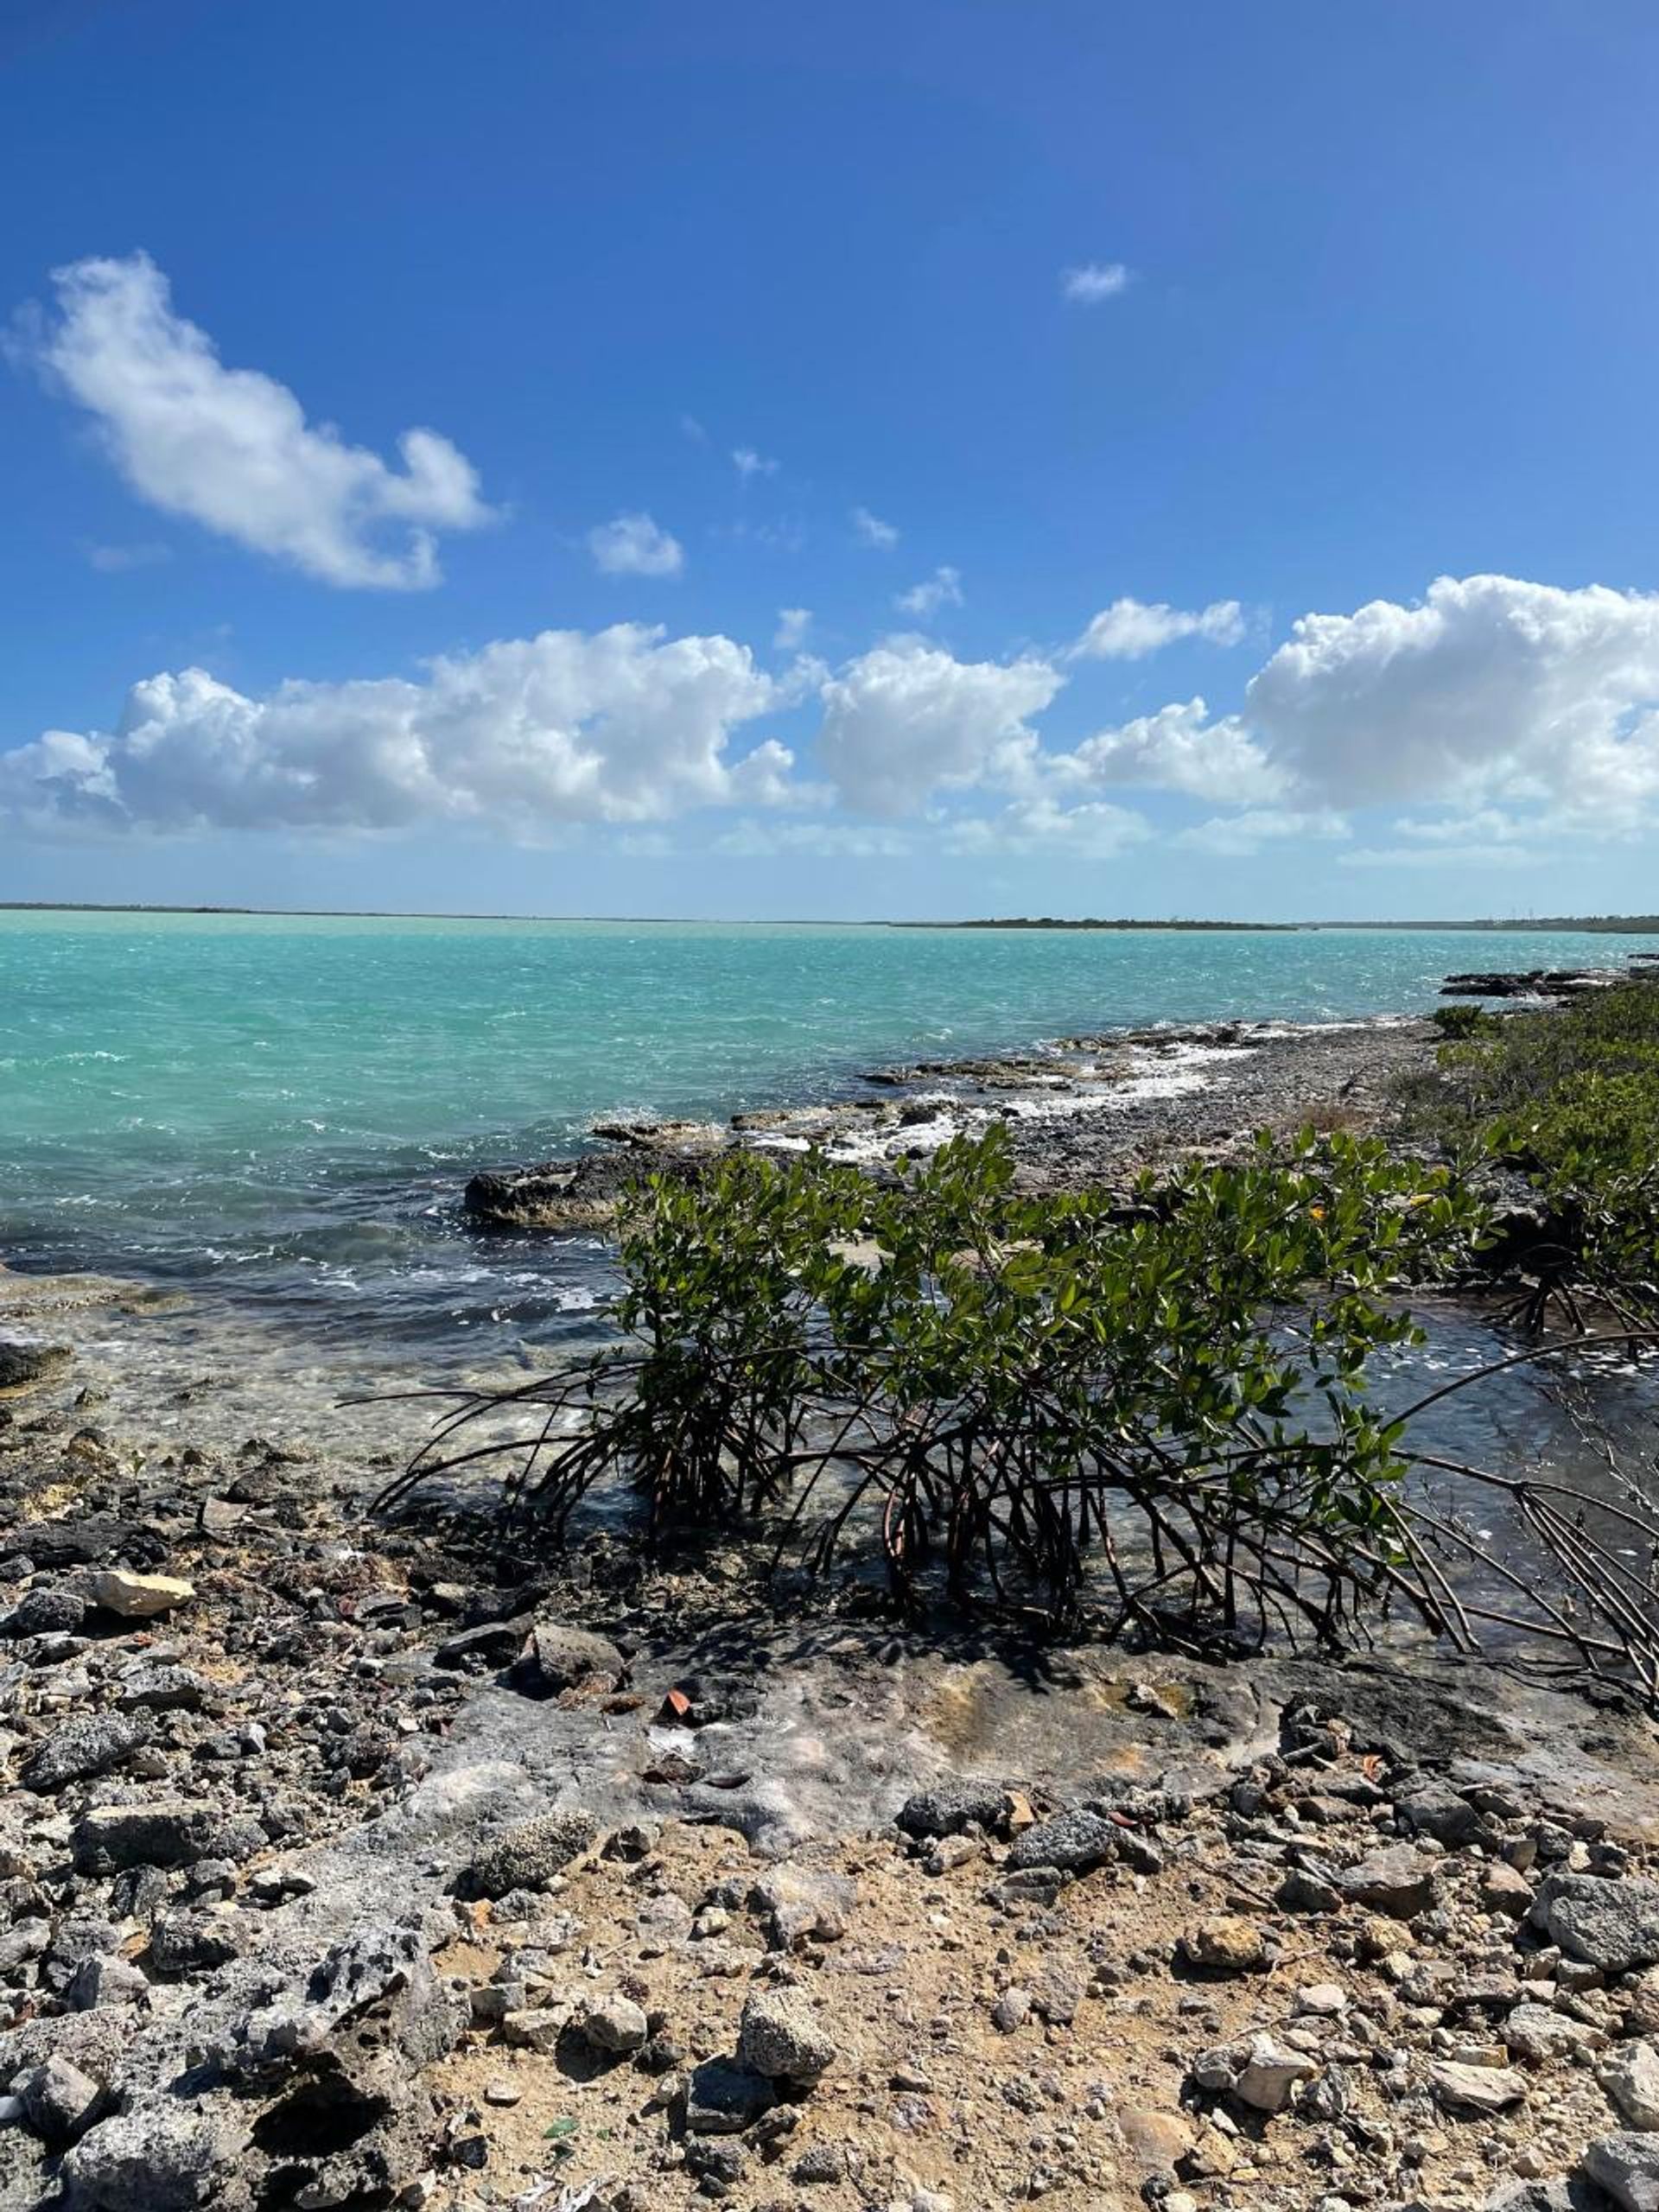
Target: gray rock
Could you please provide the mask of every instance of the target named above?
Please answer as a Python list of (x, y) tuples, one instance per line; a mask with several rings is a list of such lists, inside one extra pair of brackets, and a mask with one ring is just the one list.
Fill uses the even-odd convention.
[(594, 1815), (582, 1808), (570, 1808), (540, 1815), (512, 1825), (478, 1847), (468, 1871), (469, 1883), (478, 1894), (494, 1899), (517, 1889), (542, 1890), (558, 1872), (592, 1846), (600, 1833)]
[(1004, 1826), (1008, 1805), (1008, 1791), (998, 1786), (970, 1782), (948, 1783), (912, 1794), (896, 1816), (897, 1826), (906, 1834), (918, 1839), (934, 1839), (958, 1834), (971, 1824), (995, 1833)]
[(237, 1957), (248, 1943), (250, 1932), (243, 1918), (236, 1914), (182, 1910), (159, 1914), (151, 1925), (148, 1957), (156, 1973), (166, 1976), (195, 1975), (207, 1972)]
[(1429, 2087), (1437, 2101), (1450, 2110), (1480, 2114), (1496, 2113), (1523, 2101), (1528, 2092), (1525, 2078), (1514, 2069), (1442, 2060), (1429, 2066)]
[(642, 2049), (648, 2037), (649, 2025), (645, 2012), (634, 2001), (619, 1995), (600, 2001), (589, 2008), (583, 2021), (583, 2032), (588, 2043), (596, 2050), (611, 2054), (626, 2054)]
[(1313, 2080), (1319, 2069), (1306, 2054), (1293, 2050), (1270, 2035), (1258, 2034), (1249, 2040), (1236, 2073), (1232, 2089), (1242, 2102), (1269, 2114), (1284, 2111), (1298, 2085)]
[(145, 1714), (105, 1713), (84, 1715), (70, 1721), (50, 1736), (24, 1766), (19, 1777), (24, 1787), (41, 1794), (50, 1794), (70, 1782), (105, 1773), (154, 1739), (154, 1722)]
[(1015, 1871), (1048, 1866), (1073, 1873), (1087, 1872), (1116, 1856), (1120, 1832), (1116, 1824), (1098, 1815), (1075, 1808), (1025, 1830), (1015, 1840), (1008, 1853), (1007, 1866)]
[(70, 2212), (192, 2212), (211, 2206), (214, 2212), (241, 2212), (251, 2203), (251, 2177), (245, 2164), (248, 2134), (234, 2107), (163, 2094), (146, 2099), (90, 2129), (60, 2162)]
[(76, 2011), (89, 2011), (104, 2006), (130, 2004), (148, 1997), (150, 1986), (145, 1975), (131, 1963), (118, 1955), (102, 1955), (85, 1960), (77, 1969), (67, 1991), (67, 2001)]
[(1630, 2129), (1643, 2133), (1659, 2132), (1659, 2045), (1644, 2039), (1626, 2044), (1611, 2056), (1598, 2069), (1598, 2078)]
[(1540, 1890), (1531, 1916), (1570, 1957), (1610, 1972), (1624, 1972), (1659, 1963), (1659, 1883), (1642, 1878), (1611, 1878), (1574, 1874), (1551, 1875)]
[(146, 1709), (152, 1711), (194, 1710), (203, 1706), (211, 1686), (191, 1669), (179, 1665), (161, 1665), (140, 1669), (123, 1680), (117, 1693), (117, 1706), (123, 1711)]
[(49, 2145), (68, 2142), (88, 2124), (105, 2094), (103, 2088), (61, 2054), (54, 2054), (13, 2083), (14, 2093), (20, 2097), (28, 2122)]
[(73, 1356), (68, 1347), (26, 1343), (9, 1338), (0, 1340), (0, 1392), (21, 1390), (47, 1380), (67, 1366)]
[(744, 2006), (740, 2024), (737, 2055), (740, 2067), (772, 2080), (810, 2085), (836, 2063), (839, 2047), (807, 1999), (793, 1989), (782, 1988), (751, 1993)]
[(1396, 1808), (1400, 1817), (1412, 1834), (1427, 1834), (1451, 1849), (1456, 1849), (1484, 1834), (1491, 1825), (1476, 1808), (1447, 1783), (1427, 1781), (1400, 1799)]
[(696, 2067), (687, 2084), (684, 2123), (687, 2133), (695, 2135), (737, 2133), (752, 2125), (774, 2102), (774, 2091), (768, 2079), (718, 2058)]
[(1407, 1921), (1433, 1907), (1436, 1893), (1436, 1862), (1407, 1843), (1382, 1849), (1367, 1856), (1353, 1867), (1338, 1872), (1336, 1879), (1343, 1896), (1349, 1903)]
[(104, 1875), (134, 1867), (175, 1868), (208, 1858), (225, 1858), (238, 1863), (264, 1848), (269, 1840), (262, 1825), (249, 1815), (228, 1813), (212, 1802), (174, 1801), (143, 1805), (98, 1808), (86, 1815), (73, 1829), (71, 1845), (76, 1871), (84, 1874)]
[(73, 1589), (42, 1585), (29, 1591), (0, 1624), (0, 1637), (16, 1638), (54, 1633), (75, 1633), (83, 1626), (87, 1609), (85, 1599)]
[(1548, 2005), (1523, 2001), (1509, 2013), (1503, 2025), (1503, 2042), (1511, 2054), (1535, 2064), (1543, 2064), (1605, 2040), (1599, 2031)]
[(807, 1939), (825, 1943), (840, 1940), (857, 1903), (857, 1886), (851, 1878), (821, 1869), (782, 1863), (755, 1883), (748, 1893), (748, 1910), (767, 1921), (769, 1939), (775, 1948), (788, 1949)]
[(1659, 2133), (1620, 2132), (1593, 2140), (1584, 2154), (1580, 2172), (1611, 2196), (1623, 2212), (1659, 2212)]
[(623, 1654), (608, 1639), (590, 1631), (558, 1624), (538, 1622), (533, 1626), (512, 1675), (513, 1686), (531, 1695), (551, 1696), (585, 1682), (596, 1681), (613, 1688), (627, 1670)]

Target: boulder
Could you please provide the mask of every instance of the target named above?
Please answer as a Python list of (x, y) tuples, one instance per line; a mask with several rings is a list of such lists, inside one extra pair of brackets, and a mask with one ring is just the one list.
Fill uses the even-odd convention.
[(619, 1649), (606, 1637), (585, 1630), (550, 1622), (538, 1622), (531, 1628), (512, 1672), (513, 1687), (533, 1697), (550, 1697), (583, 1683), (596, 1682), (608, 1689), (615, 1688), (626, 1671), (626, 1662)]
[(156, 1726), (149, 1715), (112, 1713), (79, 1716), (54, 1732), (23, 1766), (19, 1777), (24, 1787), (41, 1794), (51, 1793), (69, 1783), (108, 1772), (153, 1740)]
[(1644, 2133), (1659, 2133), (1659, 2046), (1650, 2041), (1640, 2040), (1621, 2047), (1599, 2068), (1599, 2080), (1631, 2130)]
[(636, 2003), (623, 1996), (613, 1996), (589, 2006), (582, 2024), (582, 2031), (588, 2043), (596, 2050), (607, 2054), (626, 2054), (642, 2049), (648, 2038), (649, 2025), (645, 2012)]
[(146, 2098), (91, 2128), (65, 2156), (60, 2167), (70, 2212), (242, 2212), (252, 2203), (251, 2177), (245, 2165), (248, 2132), (234, 2107), (168, 2094)]
[(77, 1872), (101, 1876), (135, 1867), (176, 1868), (206, 1859), (222, 1859), (238, 1863), (264, 1848), (269, 1840), (262, 1825), (249, 1814), (227, 1811), (213, 1802), (177, 1802), (98, 1808), (86, 1815), (72, 1831), (71, 1849)]
[(816, 2082), (836, 2063), (840, 2049), (808, 1999), (791, 1988), (753, 1993), (746, 2002), (741, 2019), (737, 2054), (740, 2067), (771, 2080), (808, 2085)]
[(1251, 1921), (1237, 1915), (1221, 1915), (1208, 1919), (1186, 1932), (1179, 1940), (1180, 1952), (1192, 1967), (1216, 1974), (1236, 1975), (1258, 1971), (1267, 1964), (1267, 1952), (1260, 1929)]
[(1435, 1901), (1437, 1862), (1408, 1843), (1377, 1850), (1351, 1868), (1339, 1871), (1335, 1879), (1346, 1902), (1407, 1921), (1432, 1908)]
[(1525, 2078), (1513, 2069), (1467, 2063), (1453, 2061), (1438, 2061), (1429, 2067), (1429, 2087), (1437, 2101), (1452, 2112), (1472, 2114), (1492, 2114), (1522, 2102), (1528, 2094)]
[(537, 1815), (509, 1827), (478, 1847), (468, 1870), (468, 1884), (476, 1894), (493, 1899), (516, 1889), (542, 1890), (568, 1865), (592, 1847), (600, 1832), (594, 1815), (581, 1808), (569, 1808)]
[(1116, 1824), (1100, 1815), (1076, 1808), (1031, 1827), (1018, 1836), (1008, 1853), (1007, 1866), (1013, 1870), (1047, 1867), (1074, 1873), (1087, 1872), (1116, 1856), (1121, 1832)]
[(48, 1380), (67, 1366), (73, 1356), (68, 1347), (28, 1343), (10, 1338), (0, 1338), (0, 1393), (19, 1392)]
[(688, 2135), (737, 2134), (753, 2124), (775, 2102), (775, 2092), (768, 2079), (727, 2061), (713, 2059), (698, 2065), (690, 2075), (686, 2091), (684, 2125)]
[(91, 1596), (99, 1607), (124, 1619), (148, 1620), (169, 1611), (194, 1598), (194, 1586), (186, 1580), (162, 1574), (143, 1573), (122, 1567), (102, 1570), (91, 1579)]
[(1583, 2176), (1598, 2185), (1623, 2212), (1659, 2212), (1659, 2133), (1646, 2132), (1620, 2132), (1594, 2140), (1585, 2152), (1581, 2170)]
[(1659, 1963), (1659, 1883), (1643, 1878), (1613, 1878), (1563, 1873), (1549, 1877), (1540, 1890), (1531, 1917), (1571, 1957), (1608, 1972), (1623, 1973)]
[(969, 1782), (948, 1783), (916, 1792), (906, 1800), (895, 1819), (899, 1828), (915, 1839), (928, 1840), (957, 1834), (971, 1825), (1000, 1834), (1006, 1824), (1011, 1794), (1001, 1786)]

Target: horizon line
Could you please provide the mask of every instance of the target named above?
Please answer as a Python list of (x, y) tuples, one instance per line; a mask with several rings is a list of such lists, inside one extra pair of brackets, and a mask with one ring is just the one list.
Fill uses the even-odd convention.
[(1446, 918), (1303, 918), (1288, 920), (1207, 917), (1106, 917), (1025, 916), (906, 918), (878, 916), (845, 917), (598, 913), (537, 913), (473, 910), (259, 906), (215, 903), (0, 899), (0, 912), (89, 913), (273, 918), (407, 919), (556, 924), (612, 923), (658, 927), (688, 926), (842, 928), (1131, 931), (1135, 930), (1276, 933), (1330, 930), (1491, 931), (1652, 934), (1659, 932), (1659, 913)]

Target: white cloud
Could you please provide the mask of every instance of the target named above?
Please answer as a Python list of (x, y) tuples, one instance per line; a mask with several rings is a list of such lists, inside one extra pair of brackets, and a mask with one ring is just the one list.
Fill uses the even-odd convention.
[(1090, 263), (1065, 269), (1061, 274), (1060, 285), (1063, 297), (1069, 302), (1093, 305), (1122, 294), (1130, 281), (1130, 270), (1121, 262)]
[(890, 818), (913, 813), (936, 790), (1027, 779), (1038, 741), (1027, 719), (1048, 706), (1065, 682), (1058, 671), (1039, 659), (967, 664), (918, 639), (894, 639), (857, 658), (823, 688), (826, 712), (817, 743), (818, 760), (854, 811)]
[(1328, 809), (1306, 812), (1278, 809), (1252, 809), (1233, 815), (1217, 817), (1180, 830), (1173, 841), (1176, 845), (1223, 857), (1250, 857), (1268, 844), (1289, 842), (1300, 845), (1319, 842), (1341, 842), (1351, 836), (1351, 829), (1344, 817)]
[(164, 543), (152, 541), (127, 543), (92, 543), (84, 548), (86, 561), (94, 569), (105, 574), (121, 574), (162, 564), (172, 558), (170, 548)]
[(1529, 869), (1539, 865), (1535, 853), (1518, 844), (1503, 843), (1377, 848), (1358, 848), (1338, 856), (1340, 866), (1356, 868), (1408, 868), (1432, 866), (1446, 871), (1467, 868)]
[(701, 421), (691, 413), (682, 413), (680, 419), (682, 433), (690, 442), (700, 445), (708, 445), (710, 442), (709, 433)]
[(1160, 788), (1213, 801), (1242, 804), (1277, 799), (1286, 791), (1287, 779), (1265, 756), (1259, 743), (1236, 716), (1211, 721), (1204, 698), (1197, 696), (1185, 702), (1175, 702), (1090, 738), (1071, 753), (1045, 756), (1046, 772), (1058, 782)]
[(428, 429), (410, 429), (399, 437), (400, 469), (367, 448), (347, 444), (330, 424), (308, 424), (300, 402), (284, 385), (257, 371), (225, 367), (209, 335), (174, 312), (167, 279), (145, 254), (121, 259), (84, 259), (54, 272), (59, 312), (39, 330), (32, 348), (51, 381), (92, 414), (104, 449), (132, 490), (150, 504), (337, 586), (420, 588), (439, 581), (433, 532), (475, 528), (495, 518), (481, 498), (475, 469), (451, 442)]
[(715, 840), (715, 851), (738, 858), (764, 858), (802, 852), (817, 857), (853, 859), (908, 857), (915, 849), (915, 840), (908, 831), (864, 823), (855, 823), (817, 820), (759, 822), (744, 818)]
[(798, 650), (804, 642), (812, 621), (811, 611), (806, 607), (794, 607), (779, 609), (778, 624), (773, 638), (774, 647), (779, 651), (791, 652)]
[(383, 831), (444, 823), (531, 838), (559, 823), (659, 823), (703, 807), (772, 805), (798, 801), (790, 752), (770, 740), (733, 759), (733, 734), (778, 706), (784, 690), (755, 665), (748, 650), (721, 636), (665, 639), (660, 630), (622, 624), (598, 632), (550, 632), (429, 664), (421, 681), (395, 678), (330, 683), (287, 682), (261, 699), (244, 695), (199, 669), (156, 676), (134, 686), (118, 728), (111, 734), (58, 732), (0, 756), (0, 809), (45, 825), (77, 823), (162, 830), (296, 828)]
[(683, 549), (677, 539), (658, 526), (646, 512), (626, 512), (589, 531), (588, 541), (595, 565), (605, 574), (659, 577), (680, 575), (684, 564)]
[(881, 550), (891, 550), (899, 543), (899, 532), (896, 527), (877, 517), (862, 505), (852, 509), (851, 518), (855, 534), (864, 544)]
[(1140, 658), (1179, 639), (1196, 637), (1226, 647), (1240, 643), (1246, 633), (1241, 603), (1235, 600), (1219, 601), (1194, 612), (1178, 609), (1163, 603), (1148, 604), (1124, 596), (1094, 618), (1072, 650), (1078, 657), (1103, 658)]
[(1151, 827), (1139, 813), (1106, 802), (1088, 802), (1068, 810), (1043, 797), (1014, 801), (994, 817), (960, 817), (950, 823), (945, 840), (948, 849), (958, 855), (1049, 851), (1095, 861), (1109, 858), (1151, 836)]
[(739, 475), (746, 480), (756, 475), (772, 476), (777, 473), (779, 464), (778, 460), (763, 456), (753, 448), (744, 446), (734, 449), (731, 457)]
[(929, 619), (945, 605), (961, 606), (963, 602), (960, 573), (955, 567), (945, 565), (937, 568), (931, 578), (896, 596), (894, 604), (899, 610), (922, 620)]
[(1246, 715), (1275, 760), (1308, 791), (1342, 804), (1374, 802), (1544, 803), (1607, 825), (1634, 820), (1659, 794), (1659, 596), (1602, 588), (1566, 589), (1491, 575), (1436, 581), (1420, 604), (1374, 601), (1350, 615), (1306, 615), (1248, 687)]
[(1529, 833), (1528, 825), (1499, 810), (1485, 809), (1469, 814), (1450, 814), (1430, 818), (1400, 817), (1391, 825), (1396, 836), (1429, 844), (1482, 845), (1518, 842)]

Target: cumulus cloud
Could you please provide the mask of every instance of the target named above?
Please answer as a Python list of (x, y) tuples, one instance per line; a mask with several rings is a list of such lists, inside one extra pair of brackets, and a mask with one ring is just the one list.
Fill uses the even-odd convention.
[(596, 566), (603, 574), (665, 578), (680, 575), (685, 561), (682, 544), (644, 512), (625, 512), (588, 531), (588, 543)]
[(1160, 788), (1215, 802), (1243, 804), (1278, 799), (1287, 787), (1286, 777), (1265, 755), (1259, 742), (1236, 716), (1211, 720), (1205, 699), (1198, 696), (1185, 702), (1174, 702), (1088, 739), (1070, 753), (1047, 756), (1049, 774), (1063, 781)]
[(121, 259), (85, 258), (54, 272), (58, 308), (35, 331), (30, 346), (50, 382), (91, 413), (102, 446), (130, 487), (147, 502), (336, 586), (422, 588), (439, 581), (435, 532), (475, 528), (493, 519), (472, 465), (450, 441), (429, 429), (409, 429), (397, 441), (402, 467), (392, 467), (372, 450), (346, 443), (332, 425), (309, 423), (295, 393), (261, 371), (226, 368), (209, 335), (174, 310), (167, 279), (144, 253)]
[(661, 630), (622, 624), (598, 632), (553, 632), (429, 663), (421, 681), (392, 678), (333, 683), (288, 682), (262, 698), (246, 696), (199, 669), (158, 675), (133, 686), (117, 729), (106, 734), (55, 731), (0, 757), (0, 808), (35, 823), (177, 831), (201, 828), (391, 830), (436, 824), (475, 825), (531, 838), (561, 823), (656, 823), (709, 806), (771, 806), (798, 799), (791, 752), (770, 739), (734, 758), (733, 734), (779, 705), (783, 688), (756, 667), (748, 650), (721, 636), (665, 639)]
[(895, 526), (876, 516), (866, 507), (860, 505), (851, 511), (851, 519), (855, 535), (863, 544), (880, 550), (891, 550), (898, 544), (900, 533)]
[(1048, 706), (1065, 680), (1052, 666), (1034, 658), (1007, 664), (962, 662), (919, 639), (894, 639), (855, 659), (823, 686), (825, 713), (817, 743), (818, 761), (854, 811), (893, 818), (916, 811), (935, 791), (1017, 780), (1028, 775), (1039, 743), (1027, 719)]
[(775, 459), (763, 456), (754, 448), (744, 446), (734, 449), (731, 458), (739, 476), (746, 480), (758, 475), (770, 476), (777, 473), (780, 463)]
[(1199, 610), (1179, 610), (1164, 603), (1146, 604), (1130, 597), (1121, 598), (1094, 618), (1072, 650), (1077, 657), (1101, 658), (1141, 658), (1178, 639), (1194, 637), (1227, 647), (1240, 643), (1246, 633), (1241, 603), (1235, 600), (1216, 601)]
[(1071, 302), (1094, 305), (1122, 294), (1130, 281), (1130, 272), (1122, 262), (1085, 264), (1062, 270), (1060, 286), (1063, 297)]
[(1635, 818), (1659, 792), (1659, 596), (1593, 587), (1572, 590), (1495, 575), (1438, 579), (1419, 604), (1373, 601), (1350, 615), (1306, 615), (1248, 686), (1246, 715), (1274, 760), (1306, 789), (1339, 804), (1440, 800), (1465, 806), (1496, 798), (1553, 804), (1606, 823)]
[(901, 611), (922, 620), (929, 619), (945, 605), (960, 606), (964, 602), (959, 570), (950, 565), (937, 567), (932, 577), (897, 595), (894, 604)]
[(802, 646), (810, 630), (812, 619), (811, 611), (806, 607), (794, 607), (779, 609), (777, 627), (773, 638), (774, 647), (779, 651), (795, 652)]

